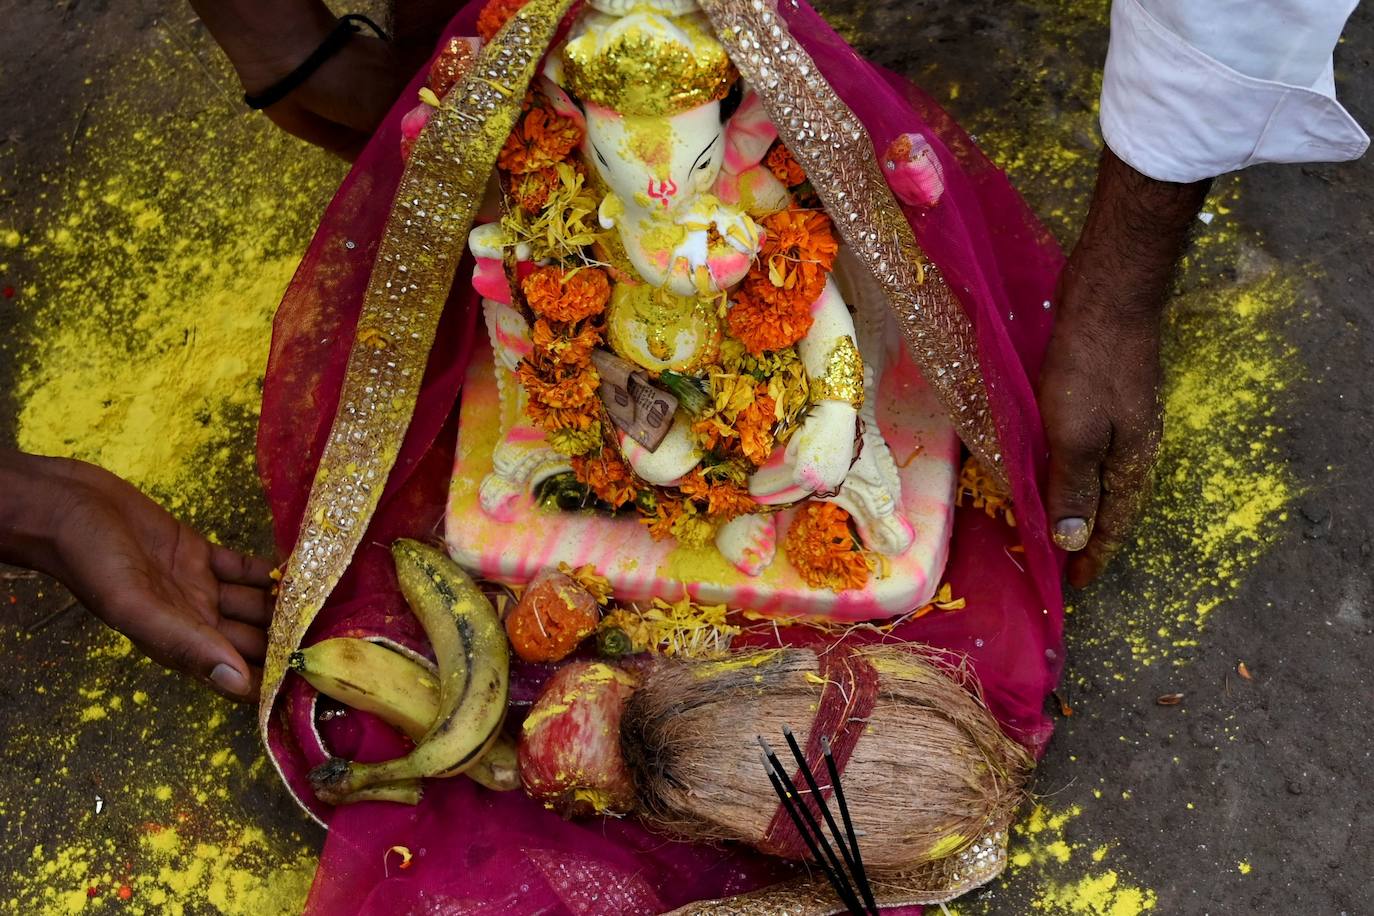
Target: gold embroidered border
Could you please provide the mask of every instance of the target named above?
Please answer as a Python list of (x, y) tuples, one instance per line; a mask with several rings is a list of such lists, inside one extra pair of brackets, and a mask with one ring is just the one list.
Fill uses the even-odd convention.
[(863, 125), (829, 85), (776, 10), (776, 0), (698, 0), (733, 61), (760, 98), (781, 137), (805, 171), (845, 241), (881, 285), (910, 350), (968, 448), (996, 478), (1005, 483), (1005, 469), (979, 361), (973, 327), (965, 311), (935, 267), (928, 262), (878, 166), (872, 142)]
[[(930, 863), (910, 873), (892, 877), (869, 876), (876, 903), (883, 909), (922, 905), (936, 905), (950, 901), (993, 880), (1004, 871), (1007, 863), (1007, 834), (1005, 828), (989, 831), (962, 852)], [(828, 916), (845, 913), (846, 909), (825, 879), (818, 874), (810, 879), (788, 881), (735, 897), (691, 903), (673, 911), (667, 916)]]
[(374, 513), (412, 417), (438, 321), (499, 152), (521, 111), (521, 102), (537, 66), (573, 0), (530, 0), (480, 53), (472, 71), (449, 92), (418, 139), (402, 177), (370, 277), (336, 415), (311, 490), (300, 534), (285, 571), (270, 632), (258, 722), (264, 739), (289, 654), (298, 645), (349, 564)]

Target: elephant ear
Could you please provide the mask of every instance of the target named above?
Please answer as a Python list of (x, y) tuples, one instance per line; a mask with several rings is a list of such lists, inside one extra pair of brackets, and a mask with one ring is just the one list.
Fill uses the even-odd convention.
[(777, 131), (757, 94), (750, 89), (746, 94), (735, 114), (731, 117), (726, 129), (724, 171), (738, 175), (759, 164), (777, 138)]
[(585, 116), (581, 108), (565, 90), (546, 73), (538, 78), (537, 83), (540, 89), (550, 101), (555, 112), (562, 117), (572, 120), (585, 132), (586, 127)]

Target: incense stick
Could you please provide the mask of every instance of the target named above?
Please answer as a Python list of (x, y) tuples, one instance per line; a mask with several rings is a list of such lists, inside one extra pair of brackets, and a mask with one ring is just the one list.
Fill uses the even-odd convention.
[[(783, 730), (784, 736), (802, 775), (813, 795), (832, 834), (851, 873), (855, 873), (855, 862), (848, 849), (836, 824), (811, 768), (800, 747), (790, 726), (784, 725)], [(835, 781), (832, 776), (832, 789)]]
[(834, 872), (822, 857), (820, 851), (810, 833), (805, 827), (793, 801), (780, 781), (766, 755), (760, 754), (761, 758), (774, 789), (808, 848), (814, 862), (822, 869), (833, 887), (843, 901), (846, 897), (841, 877)]
[(758, 741), (764, 752), (765, 762), (769, 769), (770, 777), (775, 778), (775, 790), (783, 798), (789, 814), (810, 848), (817, 853), (817, 863), (825, 869), (841, 900), (851, 912), (861, 914), (865, 912), (850, 882), (846, 871), (789, 775), (782, 767), (775, 753), (765, 739), (759, 736)]
[(848, 809), (837, 766), (833, 757), (831, 743), (828, 737), (822, 737), (822, 748), (833, 791), (853, 854), (852, 873), (857, 880), (865, 903), (874, 914), (878, 913), (879, 909), (874, 898), (866, 873), (850, 813)]

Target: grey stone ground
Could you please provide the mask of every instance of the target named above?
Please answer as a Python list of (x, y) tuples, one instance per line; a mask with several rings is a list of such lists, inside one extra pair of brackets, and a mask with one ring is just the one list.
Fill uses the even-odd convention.
[[(1374, 857), (1370, 714), (1374, 693), (1371, 617), (1371, 399), (1370, 242), (1374, 161), (1355, 164), (1257, 168), (1220, 186), (1237, 240), (1213, 257), (1198, 257), (1181, 282), (1185, 297), (1170, 331), (1181, 339), (1216, 319), (1206, 305), (1262, 268), (1301, 278), (1288, 310), (1257, 317), (1253, 329), (1293, 347), (1296, 373), (1277, 418), (1273, 447), (1296, 496), (1274, 523), (1274, 543), (1214, 593), (1220, 601), (1200, 633), (1184, 623), (1182, 637), (1197, 641), (1145, 666), (1138, 651), (1155, 629), (1150, 614), (1177, 603), (1215, 558), (1188, 557), (1188, 540), (1166, 547), (1179, 557), (1176, 583), (1148, 564), (1171, 531), (1128, 554), (1102, 583), (1074, 602), (1064, 698), (1076, 713), (1063, 721), (1037, 781), (1049, 814), (1043, 831), (1018, 841), (1024, 864), (960, 912), (1134, 914), (1152, 894), (1158, 913), (1374, 913), (1367, 869)], [(865, 53), (921, 82), (979, 136), (1067, 245), (1082, 215), (1094, 144), (1091, 108), (1106, 37), (1102, 2), (892, 0), (863, 4), (824, 3), (825, 9)], [(0, 582), (0, 632), (7, 670), (0, 682), (0, 903), (16, 913), (46, 910), (33, 848), (59, 849), (76, 834), (90, 849), (117, 848), (146, 813), (136, 810), (98, 820), (83, 814), (93, 791), (134, 799), (141, 772), (201, 741), (202, 694), (143, 665), (109, 668), (100, 684), (115, 691), (147, 690), (162, 714), (140, 731), (107, 725), (55, 743), (35, 736), (77, 730), (85, 682), (76, 674), (108, 640), (95, 623), (73, 612), (31, 634), (25, 630), (67, 602), (41, 581)], [(224, 78), (222, 67), (179, 3), (10, 2), (0, 8), (0, 228), (28, 232), (69, 185), (39, 181), (81, 160), (82, 109), (133, 96), (146, 111), (199, 112), (205, 122), (240, 131), (246, 116), (204, 100), (208, 85), (193, 75), (180, 85), (112, 86), (99, 78), (111, 68), (177, 38), (212, 78)], [(205, 806), (216, 818), (295, 838), (278, 857), (262, 854), (245, 867), (265, 872), (318, 841), (260, 767), (244, 767)], [(1359, 120), (1374, 125), (1374, 8), (1354, 17), (1336, 63), (1342, 97)], [(13, 434), (17, 407), (11, 386), (27, 356), (14, 342), (37, 334), (21, 297), (0, 300), (0, 441)], [(240, 474), (236, 499), (251, 509), (218, 525), (230, 543), (265, 546), (265, 522)], [(227, 711), (215, 734), (247, 763), (256, 753), (248, 712)], [(23, 287), (44, 256), (0, 253), (0, 285)], [(1166, 529), (1185, 507), (1156, 504), (1148, 524)], [(1164, 475), (1199, 475), (1217, 471), (1166, 457)], [(202, 896), (188, 899), (188, 913), (223, 908)], [(1192, 352), (1182, 342), (1170, 350), (1178, 372)], [(1158, 706), (1157, 696), (1183, 693), (1178, 706)], [(1235, 673), (1239, 659), (1255, 674), (1248, 682)], [(238, 449), (251, 448), (243, 424)], [(50, 883), (74, 880), (59, 870)]]

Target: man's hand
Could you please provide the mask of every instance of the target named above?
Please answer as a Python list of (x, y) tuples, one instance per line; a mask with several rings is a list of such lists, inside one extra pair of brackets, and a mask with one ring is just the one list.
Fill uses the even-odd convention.
[(0, 559), (40, 569), (63, 582), (88, 609), (157, 662), (201, 680), (228, 698), (247, 701), (256, 698), (271, 612), (271, 564), (210, 543), (120, 478), (90, 464), (0, 452), (0, 480), (5, 496), (0, 502)]
[[(414, 59), (402, 59), (387, 41), (358, 33), (320, 67), (299, 88), (263, 111), (272, 121), (290, 133), (348, 159), (356, 157), (384, 117), (418, 65)], [(320, 45), (338, 21), (332, 12), (319, 0), (190, 0), (193, 7), (231, 61), (247, 94), (259, 94), (292, 71)]]
[(1039, 401), (1051, 450), (1046, 502), (1053, 538), (1060, 547), (1077, 553), (1069, 563), (1069, 583), (1081, 588), (1098, 575), (1128, 535), (1145, 497), (1160, 438), (1159, 369), (1160, 315), (1190, 228), (1211, 182), (1182, 185), (1156, 181), (1140, 174), (1107, 150), (1103, 154), (1096, 189), (1084, 230), (1059, 280), (1057, 320), (1039, 385)]

